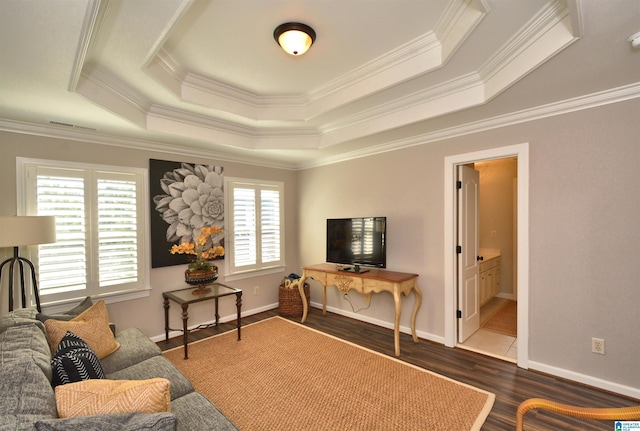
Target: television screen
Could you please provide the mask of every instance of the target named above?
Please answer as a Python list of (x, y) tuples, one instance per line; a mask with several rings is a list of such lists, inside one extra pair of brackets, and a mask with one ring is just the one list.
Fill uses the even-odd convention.
[(331, 263), (360, 266), (369, 266), (381, 268), (386, 268), (386, 217), (365, 217), (357, 218), (327, 219), (327, 235), (326, 262)]

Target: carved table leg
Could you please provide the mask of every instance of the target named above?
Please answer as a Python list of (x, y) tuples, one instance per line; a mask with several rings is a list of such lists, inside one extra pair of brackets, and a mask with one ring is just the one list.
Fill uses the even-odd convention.
[(238, 340), (241, 340), (241, 309), (242, 301), (241, 297), (242, 295), (242, 291), (240, 291), (236, 293), (237, 318), (237, 326)]
[(170, 305), (169, 303), (169, 299), (165, 297), (164, 300), (164, 307), (165, 327), (165, 342), (168, 342), (169, 338), (169, 309)]
[(326, 315), (326, 306), (327, 302), (326, 297), (326, 290), (327, 286), (324, 284), (322, 284), (322, 301), (323, 307), (322, 311), (323, 315)]
[(218, 327), (219, 321), (219, 308), (218, 310), (219, 304), (219, 299), (217, 296), (215, 299), (214, 297), (215, 309), (215, 315), (214, 313), (215, 321), (215, 326)]
[(394, 335), (394, 339), (395, 355), (400, 357), (400, 346), (399, 331), (401, 311), (401, 302), (400, 293), (396, 287), (393, 292), (394, 301), (395, 305), (395, 314)]
[(301, 324), (305, 322), (307, 317), (309, 304), (307, 303), (306, 296), (304, 292), (304, 287), (305, 281), (307, 277), (306, 277), (303, 272), (303, 276), (302, 276), (298, 285), (298, 289), (302, 300), (303, 309), (303, 313), (301, 321)]
[(183, 337), (184, 353), (185, 353), (184, 360), (188, 359), (188, 322), (188, 304), (183, 304), (182, 307), (183, 313), (182, 311), (183, 327)]
[(412, 317), (411, 322), (411, 328), (413, 341), (417, 343), (420, 341), (417, 336), (415, 326), (416, 328), (416, 317), (422, 301), (422, 295), (417, 285), (416, 284), (413, 288), (415, 295), (415, 303)]

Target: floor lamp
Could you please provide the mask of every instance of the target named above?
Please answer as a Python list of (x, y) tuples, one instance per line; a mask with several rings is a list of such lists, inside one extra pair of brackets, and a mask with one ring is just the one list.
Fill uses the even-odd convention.
[(9, 311), (13, 310), (14, 293), (13, 289), (14, 277), (14, 270), (17, 264), (21, 289), (22, 307), (26, 307), (25, 269), (31, 272), (31, 277), (34, 295), (38, 312), (41, 312), (36, 273), (33, 263), (27, 259), (19, 256), (19, 247), (22, 246), (51, 243), (56, 242), (56, 225), (54, 216), (0, 216), (0, 248), (14, 247), (13, 257), (5, 260), (0, 266), (0, 288), (2, 284), (2, 277), (6, 268), (8, 273), (9, 299)]

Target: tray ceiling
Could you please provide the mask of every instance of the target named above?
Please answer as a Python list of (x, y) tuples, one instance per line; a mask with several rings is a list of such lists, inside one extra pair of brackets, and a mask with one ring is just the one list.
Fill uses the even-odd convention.
[[(21, 1), (0, 1), (2, 95), (0, 99), (1, 129), (102, 141), (109, 137), (114, 144), (171, 149), (189, 153), (299, 167), (369, 151), (389, 142), (406, 142), (442, 128), (446, 117), (450, 124), (461, 125), (615, 88), (626, 88), (636, 98), (640, 55), (623, 42), (639, 29), (640, 7), (634, 0), (583, 4), (578, 0), (342, 0), (200, 0), (65, 0), (64, 4), (45, 0)], [(273, 28), (286, 21), (302, 21), (315, 29), (318, 39), (305, 55), (295, 58), (284, 53), (273, 39)], [(577, 56), (587, 72), (571, 70), (571, 56)], [(539, 78), (551, 73), (552, 80), (541, 86)]]

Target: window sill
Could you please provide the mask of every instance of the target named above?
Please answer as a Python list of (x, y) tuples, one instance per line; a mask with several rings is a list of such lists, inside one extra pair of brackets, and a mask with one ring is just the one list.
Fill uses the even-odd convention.
[(279, 266), (271, 268), (258, 270), (250, 270), (245, 272), (232, 274), (225, 274), (225, 281), (235, 281), (250, 278), (273, 274), (285, 272), (285, 266)]
[[(90, 296), (94, 303), (99, 300), (104, 300), (106, 304), (109, 304), (121, 302), (147, 297), (150, 295), (151, 289), (150, 287), (144, 289), (138, 290), (119, 292), (95, 296)], [(69, 306), (74, 307), (85, 298), (84, 297), (55, 303), (49, 303), (43, 302), (41, 305), (44, 313), (49, 314), (53, 314), (63, 312), (69, 310)]]

